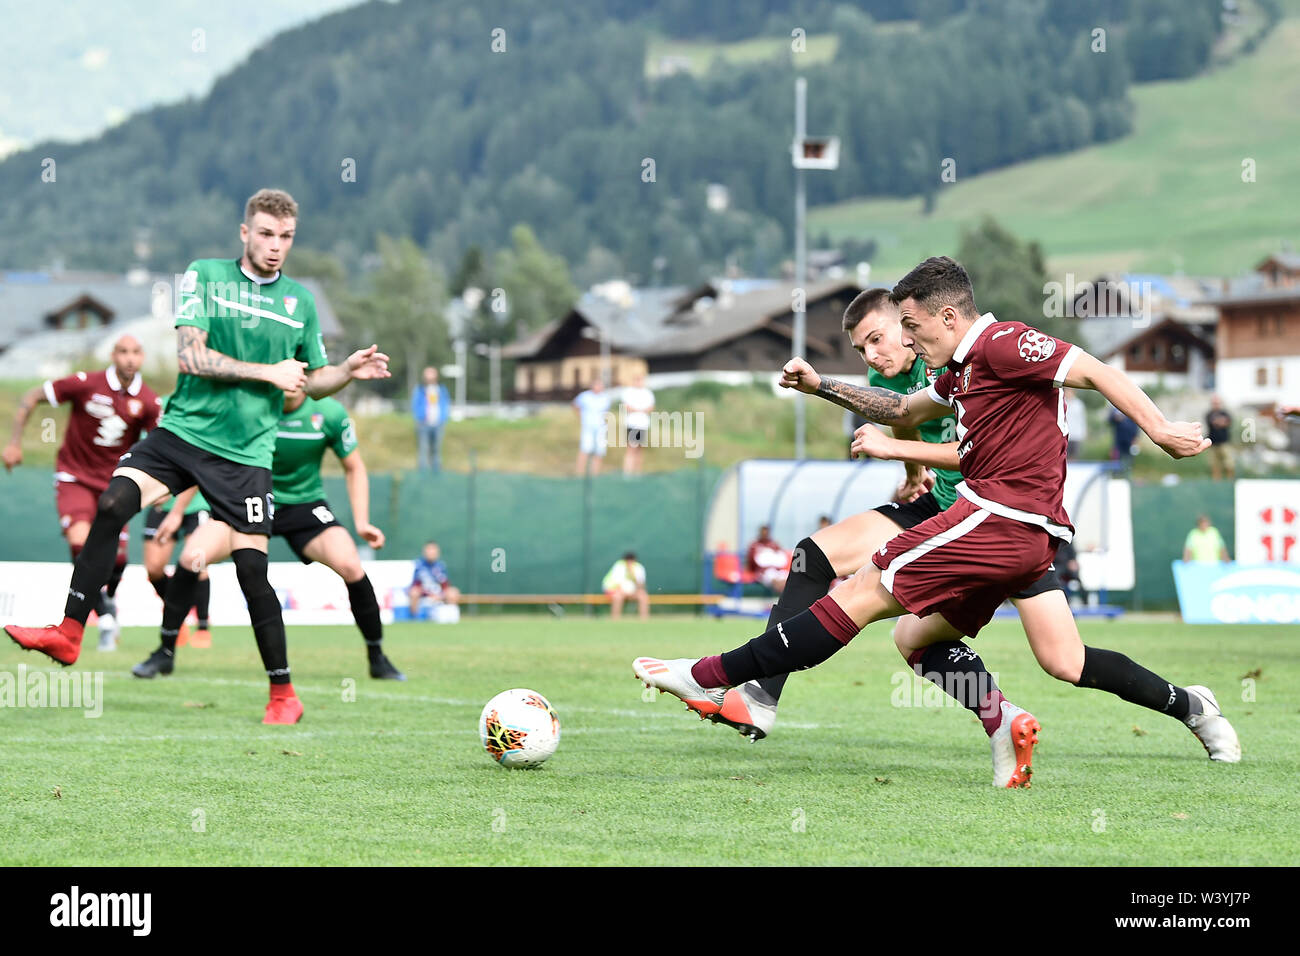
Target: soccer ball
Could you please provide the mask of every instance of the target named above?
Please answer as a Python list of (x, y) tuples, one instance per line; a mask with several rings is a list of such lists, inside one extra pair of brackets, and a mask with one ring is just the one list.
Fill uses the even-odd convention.
[(535, 691), (520, 688), (505, 691), (492, 698), (483, 709), (479, 721), (480, 739), (487, 754), (501, 766), (509, 768), (525, 768), (539, 766), (556, 751), (560, 738), (560, 722), (549, 702)]

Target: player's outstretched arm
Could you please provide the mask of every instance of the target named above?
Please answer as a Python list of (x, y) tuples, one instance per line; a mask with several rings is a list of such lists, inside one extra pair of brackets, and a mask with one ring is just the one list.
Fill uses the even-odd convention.
[(272, 365), (243, 362), (207, 347), (208, 331), (194, 326), (178, 326), (177, 331), (178, 341), (177, 350), (179, 372), (220, 381), (266, 381), (286, 391), (292, 391), (303, 385), (305, 363), (290, 358)]
[(913, 462), (918, 465), (955, 471), (959, 470), (958, 442), (932, 443), (908, 440), (888, 436), (875, 426), (868, 423), (857, 430), (851, 449), (854, 454), (866, 454), (876, 459)]
[(931, 401), (924, 391), (905, 395), (884, 388), (856, 386), (821, 376), (802, 358), (794, 358), (783, 367), (781, 386), (817, 396), (856, 413), (869, 420), (891, 425), (913, 426), (953, 412), (949, 406)]
[(388, 368), (389, 356), (378, 352), (376, 344), (364, 349), (359, 349), (338, 365), (320, 367), (307, 372), (306, 383), (307, 394), (314, 398), (321, 398), (339, 391), (354, 379), (368, 380), (392, 377)]
[(21, 398), (15, 418), (10, 440), (3, 452), (3, 461), (7, 471), (22, 463), (22, 436), (26, 423), (32, 412), (44, 396), (44, 386), (35, 386), (27, 391)]
[(385, 542), (385, 534), (370, 523), (368, 473), (359, 450), (355, 448), (341, 459), (349, 501), (351, 506), (354, 524), (357, 534), (376, 550), (382, 549)]
[(1211, 441), (1203, 436), (1200, 422), (1169, 422), (1148, 396), (1123, 373), (1103, 363), (1084, 351), (1074, 362), (1065, 376), (1063, 384), (1073, 388), (1087, 388), (1097, 390), (1121, 412), (1129, 417), (1160, 447), (1175, 459), (1193, 456), (1210, 447)]

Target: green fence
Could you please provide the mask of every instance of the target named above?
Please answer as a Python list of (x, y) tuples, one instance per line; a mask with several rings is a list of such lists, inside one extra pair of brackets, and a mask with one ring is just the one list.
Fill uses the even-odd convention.
[[(721, 470), (704, 467), (624, 478), (619, 472), (585, 479), (477, 472), (473, 474), (412, 472), (370, 475), (371, 521), (385, 531), (388, 545), (375, 557), (413, 561), (429, 538), (439, 541), (451, 578), (463, 591), (482, 593), (582, 593), (598, 591), (603, 574), (625, 551), (634, 550), (646, 568), (651, 592), (692, 593), (700, 588), (701, 536), (705, 507)], [(58, 528), (50, 473), (21, 469), (0, 477), (0, 530), (0, 560), (67, 561), (69, 555)], [(343, 477), (325, 480), (326, 496), (340, 520), (351, 527), (352, 519)], [(142, 515), (131, 522), (131, 561), (140, 561)], [(296, 560), (283, 541), (272, 539), (270, 560)]]
[[(372, 521), (385, 531), (389, 543), (377, 557), (413, 560), (427, 539), (439, 540), (452, 580), (465, 591), (483, 593), (580, 593), (597, 591), (603, 574), (624, 551), (634, 550), (647, 569), (651, 591), (690, 593), (700, 588), (702, 525), (707, 502), (721, 470), (701, 465), (692, 469), (625, 478), (619, 473), (584, 479), (493, 473), (407, 473), (371, 475)], [(1138, 610), (1172, 609), (1177, 607), (1170, 562), (1180, 557), (1184, 539), (1199, 513), (1207, 513), (1231, 545), (1234, 522), (1233, 485), (1227, 482), (1191, 481), (1174, 486), (1133, 485), (1132, 500), (1137, 588), (1110, 595), (1112, 600)], [(0, 477), (0, 560), (67, 561), (68, 553), (57, 526), (50, 473), (23, 469)], [(326, 479), (326, 495), (341, 520), (352, 525), (343, 478)], [(141, 515), (131, 522), (131, 558), (139, 562)], [(295, 560), (282, 541), (272, 540), (271, 560)]]

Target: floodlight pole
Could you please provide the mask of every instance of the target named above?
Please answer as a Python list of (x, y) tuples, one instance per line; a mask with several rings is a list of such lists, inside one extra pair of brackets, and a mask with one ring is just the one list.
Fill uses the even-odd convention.
[[(793, 317), (792, 357), (802, 357), (805, 349), (806, 329), (806, 271), (806, 207), (805, 170), (796, 163), (795, 218), (795, 285), (799, 293), (794, 301), (804, 307), (795, 309)], [(797, 76), (795, 86), (795, 143), (801, 143), (806, 135), (806, 78)], [(803, 392), (795, 392), (795, 458), (802, 461), (805, 457), (806, 407)]]

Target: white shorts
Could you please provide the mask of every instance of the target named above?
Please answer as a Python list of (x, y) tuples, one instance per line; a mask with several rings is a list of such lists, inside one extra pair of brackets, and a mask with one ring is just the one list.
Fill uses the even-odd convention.
[(585, 454), (600, 456), (606, 455), (607, 445), (606, 427), (603, 421), (600, 425), (583, 427), (580, 434), (580, 451)]

